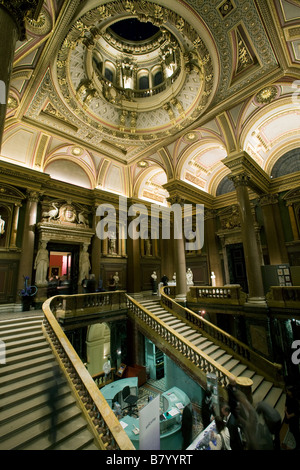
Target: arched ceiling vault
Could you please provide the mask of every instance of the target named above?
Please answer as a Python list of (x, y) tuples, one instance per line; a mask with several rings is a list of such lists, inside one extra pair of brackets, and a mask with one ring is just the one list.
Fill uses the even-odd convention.
[[(221, 161), (232, 152), (244, 150), (269, 174), (277, 160), (288, 151), (297, 148), (299, 131), (299, 96), (300, 38), (298, 28), (300, 7), (295, 0), (225, 0), (221, 1), (173, 0), (114, 0), (67, 0), (46, 0), (38, 21), (27, 21), (27, 39), (17, 43), (7, 106), (7, 118), (1, 153), (2, 160), (47, 172), (54, 178), (69, 168), (78, 175), (77, 184), (119, 193), (125, 195), (142, 197), (147, 188), (156, 188), (155, 198), (165, 197), (163, 182), (178, 179), (215, 196), (219, 184), (229, 172)], [(129, 36), (128, 21), (141, 26), (143, 37)], [(119, 29), (124, 20), (125, 30)]]

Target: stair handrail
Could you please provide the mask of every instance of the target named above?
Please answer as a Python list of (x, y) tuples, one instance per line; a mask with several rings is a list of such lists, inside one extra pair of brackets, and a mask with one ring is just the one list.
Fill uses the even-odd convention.
[(164, 339), (179, 352), (183, 354), (186, 358), (191, 360), (195, 366), (206, 373), (214, 373), (217, 378), (219, 386), (224, 389), (233, 378), (237, 382), (239, 377), (237, 377), (225, 368), (215, 361), (203, 351), (202, 351), (187, 339), (170, 326), (163, 322), (158, 317), (132, 297), (126, 293), (128, 309), (132, 311), (133, 315), (138, 318), (147, 325), (150, 326), (152, 331), (155, 332)]
[(51, 310), (51, 305), (55, 300), (55, 296), (46, 300), (42, 307), (44, 313), (43, 326), (43, 331), (54, 353), (61, 368), (65, 375), (92, 432), (100, 450), (135, 450), (134, 446), (115, 415), (82, 362), (72, 345), (63, 331)]
[(284, 382), (282, 374), (282, 365), (270, 361), (251, 349), (250, 347), (236, 338), (218, 327), (190, 309), (181, 305), (169, 296), (165, 291), (169, 288), (163, 285), (160, 291), (161, 299), (161, 305), (171, 312), (176, 314), (187, 321), (192, 325), (197, 328), (209, 339), (216, 341), (228, 351), (238, 358), (248, 362), (248, 364), (258, 372), (263, 374), (274, 383), (280, 386), (284, 386)]

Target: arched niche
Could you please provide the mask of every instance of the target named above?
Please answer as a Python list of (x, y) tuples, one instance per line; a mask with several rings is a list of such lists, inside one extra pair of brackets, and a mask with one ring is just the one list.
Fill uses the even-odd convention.
[(98, 323), (90, 326), (88, 328), (86, 343), (87, 351), (87, 368), (90, 374), (94, 375), (103, 371), (103, 367), (104, 363), (106, 363), (111, 352), (110, 349), (110, 329), (107, 323)]

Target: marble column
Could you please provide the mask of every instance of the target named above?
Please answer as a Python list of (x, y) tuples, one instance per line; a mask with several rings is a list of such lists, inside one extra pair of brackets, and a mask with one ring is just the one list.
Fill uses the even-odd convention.
[(205, 210), (205, 223), (204, 227), (205, 231), (205, 245), (208, 253), (209, 269), (210, 272), (209, 279), (213, 271), (215, 275), (216, 286), (223, 286), (224, 282), (221, 261), (219, 253), (217, 237), (216, 236), (216, 211), (210, 210)]
[(261, 269), (261, 257), (257, 241), (248, 191), (248, 186), (250, 178), (247, 174), (243, 173), (235, 176), (230, 176), (230, 178), (233, 182), (236, 188), (237, 198), (240, 214), (242, 238), (244, 250), (249, 292), (249, 301), (260, 301), (264, 300), (264, 292)]
[(16, 43), (18, 39), (18, 27), (16, 22), (9, 11), (0, 4), (0, 64), (1, 62), (0, 71), (0, 148), (1, 150), (3, 132), (4, 130), (8, 95), (14, 55)]
[[(127, 291), (132, 294), (137, 294), (141, 293), (141, 284), (140, 261), (141, 256), (140, 249), (140, 238), (135, 239), (132, 237), (128, 236), (127, 243), (127, 252), (128, 256), (127, 267)], [(128, 223), (132, 223), (135, 217), (128, 217)]]
[(19, 217), (19, 212), (21, 205), (22, 207), (21, 203), (15, 203), (14, 208), (13, 216), (11, 233), (10, 240), (10, 247), (13, 248), (17, 248), (16, 244), (17, 238), (18, 225)]
[(299, 240), (299, 233), (296, 220), (294, 208), (293, 203), (287, 203), (287, 205), (289, 213), (290, 221), (292, 229), (293, 236), (294, 240)]
[[(176, 294), (175, 299), (177, 302), (185, 304), (186, 300), (187, 292), (186, 265), (185, 242), (183, 227), (183, 220), (182, 213), (180, 217), (176, 216), (173, 219), (173, 233), (174, 259), (174, 270), (176, 273)], [(176, 195), (169, 198), (171, 205), (175, 205), (176, 204), (183, 208), (184, 200), (179, 196)]]
[(270, 261), (270, 265), (274, 265), (288, 263), (288, 256), (284, 240), (283, 230), (278, 205), (278, 195), (273, 195), (266, 194), (268, 195), (263, 195), (260, 199), (260, 205), (262, 209), (264, 221), (264, 225), (266, 236), (268, 248), (268, 252)]
[(32, 279), (32, 273), (34, 257), (35, 229), (37, 218), (37, 209), (39, 197), (38, 193), (34, 191), (28, 192), (25, 215), (25, 220), (23, 232), (22, 248), (20, 262), (19, 266), (18, 285), (18, 290), (23, 289), (24, 285), (24, 276), (28, 276), (29, 280), (28, 285), (31, 285)]
[(13, 61), (17, 40), (23, 41), (25, 38), (25, 18), (27, 15), (32, 17), (39, 14), (43, 4), (43, 1), (39, 0), (0, 0), (0, 151), (1, 147), (7, 107), (7, 101), (13, 64)]
[(98, 206), (95, 206), (95, 211), (93, 215), (93, 228), (95, 232), (95, 234), (92, 240), (91, 259), (91, 273), (95, 275), (96, 282), (96, 286), (98, 287), (100, 278), (100, 268), (101, 248), (102, 241), (97, 235), (96, 230), (97, 222), (96, 211)]

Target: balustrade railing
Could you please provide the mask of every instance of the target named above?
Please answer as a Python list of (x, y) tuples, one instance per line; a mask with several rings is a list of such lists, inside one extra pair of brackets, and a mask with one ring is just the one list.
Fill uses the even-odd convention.
[(84, 316), (98, 312), (112, 310), (119, 310), (126, 307), (126, 300), (125, 295), (126, 291), (112, 291), (110, 292), (93, 293), (77, 295), (60, 295), (53, 297), (53, 301), (51, 303), (51, 308), (57, 319)]
[(216, 376), (220, 387), (225, 388), (228, 384), (230, 378), (234, 377), (232, 374), (186, 339), (170, 327), (163, 322), (157, 317), (131, 297), (127, 295), (127, 306), (137, 320), (138, 319), (151, 329), (152, 332), (158, 335), (170, 345), (175, 348), (177, 352), (181, 353), (184, 357), (190, 361), (200, 370), (206, 374), (209, 373), (214, 373)]
[[(89, 373), (58, 323), (52, 310), (57, 308), (57, 298), (50, 298), (43, 305), (44, 318), (43, 323), (43, 331), (58, 361), (61, 368), (65, 375), (81, 409), (84, 414), (90, 429), (93, 434), (98, 447), (102, 450), (135, 450), (134, 446), (127, 435), (110, 407), (98, 388), (98, 387)], [(71, 296), (74, 303), (74, 297), (83, 297), (81, 296)], [(94, 294), (99, 297), (103, 294)]]
[(269, 307), (297, 308), (300, 309), (300, 286), (271, 286), (268, 294), (267, 295), (267, 303)]
[(92, 376), (92, 378), (96, 384), (99, 389), (114, 381), (114, 375), (116, 370), (115, 368), (111, 368), (110, 372), (107, 375), (105, 372), (101, 372)]
[(161, 290), (161, 304), (167, 309), (178, 316), (179, 318), (183, 318), (201, 332), (205, 336), (211, 339), (239, 359), (244, 360), (259, 372), (263, 372), (265, 376), (279, 385), (283, 384), (282, 367), (280, 364), (273, 363), (258, 354), (246, 345), (237, 339), (216, 326), (201, 316), (189, 309), (179, 304), (173, 299), (170, 297), (171, 293), (168, 287), (163, 287)]
[(240, 285), (229, 285), (221, 287), (203, 286), (190, 286), (187, 299), (191, 302), (195, 302), (200, 303), (201, 301), (207, 303), (222, 304), (227, 303), (234, 305), (242, 305), (246, 302), (247, 298), (247, 294), (243, 292)]

